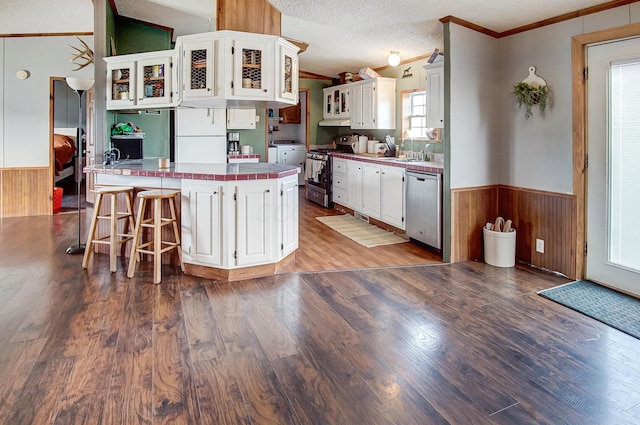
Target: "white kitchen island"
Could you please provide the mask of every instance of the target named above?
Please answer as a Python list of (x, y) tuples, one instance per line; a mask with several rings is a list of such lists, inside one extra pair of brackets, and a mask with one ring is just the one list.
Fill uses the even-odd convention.
[(158, 168), (158, 159), (126, 161), (114, 165), (85, 167), (85, 172), (94, 174), (96, 186), (127, 185), (142, 189), (153, 188), (177, 189), (181, 190), (181, 230), (183, 259), (186, 273), (211, 279), (231, 281), (274, 274), (284, 265), (295, 258), (295, 251), (298, 246), (298, 179), (299, 167), (281, 164), (255, 163), (223, 164), (173, 164), (168, 168)]

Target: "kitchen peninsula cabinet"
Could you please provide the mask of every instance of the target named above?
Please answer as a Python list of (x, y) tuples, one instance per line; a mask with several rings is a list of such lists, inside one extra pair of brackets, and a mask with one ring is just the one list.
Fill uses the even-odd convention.
[(172, 107), (178, 104), (178, 93), (177, 74), (174, 69), (175, 55), (175, 50), (162, 51), (103, 58), (107, 64), (107, 110), (114, 110), (155, 108), (162, 107)]
[(141, 188), (162, 188), (179, 189), (181, 193), (180, 215), (181, 219), (182, 254), (186, 273), (211, 279), (228, 281), (272, 275), (284, 264), (294, 258), (298, 243), (298, 175), (301, 169), (296, 166), (260, 163), (222, 164), (173, 164), (168, 168), (158, 168), (158, 160), (132, 160), (111, 165), (97, 165), (86, 167), (84, 171), (93, 175), (98, 186), (125, 185)]
[(182, 233), (183, 261), (195, 265), (228, 269), (235, 269), (272, 263), (283, 259), (298, 248), (298, 204), (297, 175), (277, 180), (259, 180), (224, 182), (206, 182), (186, 179), (182, 181)]
[(275, 36), (223, 30), (219, 31), (178, 37), (175, 45), (182, 63), (181, 105), (201, 107), (231, 107), (246, 106), (250, 100), (254, 106), (262, 102), (267, 105), (280, 103), (294, 105), (298, 102), (298, 66), (297, 47), (282, 38)]

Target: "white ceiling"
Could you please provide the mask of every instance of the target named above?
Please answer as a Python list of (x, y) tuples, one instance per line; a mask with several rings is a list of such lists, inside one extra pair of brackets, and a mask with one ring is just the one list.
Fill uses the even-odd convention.
[[(442, 26), (438, 19), (451, 15), (497, 32), (508, 30), (574, 11), (609, 2), (608, 0), (366, 0), (269, 0), (282, 14), (282, 36), (310, 43), (308, 50), (300, 55), (300, 70), (333, 77), (343, 71), (355, 71), (364, 66), (375, 68), (386, 65), (386, 58), (391, 50), (398, 51), (403, 60), (431, 53), (434, 49), (443, 47)], [(92, 0), (0, 0), (0, 32), (7, 34), (88, 31), (93, 30)], [(119, 15), (173, 28), (174, 37), (215, 30), (216, 0), (114, 0)]]

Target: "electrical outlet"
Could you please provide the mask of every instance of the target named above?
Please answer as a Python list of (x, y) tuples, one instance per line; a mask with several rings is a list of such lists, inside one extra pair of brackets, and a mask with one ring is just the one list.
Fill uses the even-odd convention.
[(540, 239), (536, 239), (536, 251), (539, 253), (544, 253), (544, 240)]
[(255, 119), (256, 123), (260, 122), (260, 116), (258, 115), (256, 115)]

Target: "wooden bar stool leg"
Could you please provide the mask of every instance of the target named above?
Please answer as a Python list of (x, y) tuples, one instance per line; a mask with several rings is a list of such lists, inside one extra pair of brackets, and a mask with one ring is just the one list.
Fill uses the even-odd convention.
[(94, 248), (94, 244), (92, 242), (93, 238), (94, 238), (97, 225), (99, 212), (102, 204), (102, 194), (98, 192), (94, 205), (94, 211), (88, 234), (84, 255), (83, 254), (82, 268), (86, 269), (90, 260)]
[(154, 261), (154, 283), (157, 284), (161, 282), (161, 268), (162, 234), (162, 199), (160, 198), (154, 200), (154, 204), (153, 235), (154, 239), (153, 243)]
[(127, 275), (131, 279), (134, 275), (136, 264), (139, 259), (137, 248), (139, 242), (142, 225), (144, 219), (145, 203), (146, 203), (144, 198), (141, 198), (139, 204), (137, 217), (135, 227), (132, 243), (131, 252), (129, 261), (129, 265)]
[(169, 199), (170, 211), (171, 215), (172, 225), (174, 232), (175, 241), (177, 245), (176, 247), (180, 264), (181, 269), (184, 274), (185, 270), (184, 265), (182, 258), (181, 247), (181, 243), (179, 230), (177, 222), (177, 217), (175, 203), (175, 198), (171, 198), (173, 199)]
[(110, 267), (110, 272), (116, 272), (117, 268), (117, 250), (116, 250), (118, 243), (117, 244), (118, 238), (117, 232), (118, 220), (117, 195), (118, 194), (114, 193), (111, 196), (111, 208), (110, 239), (111, 243), (109, 245)]

